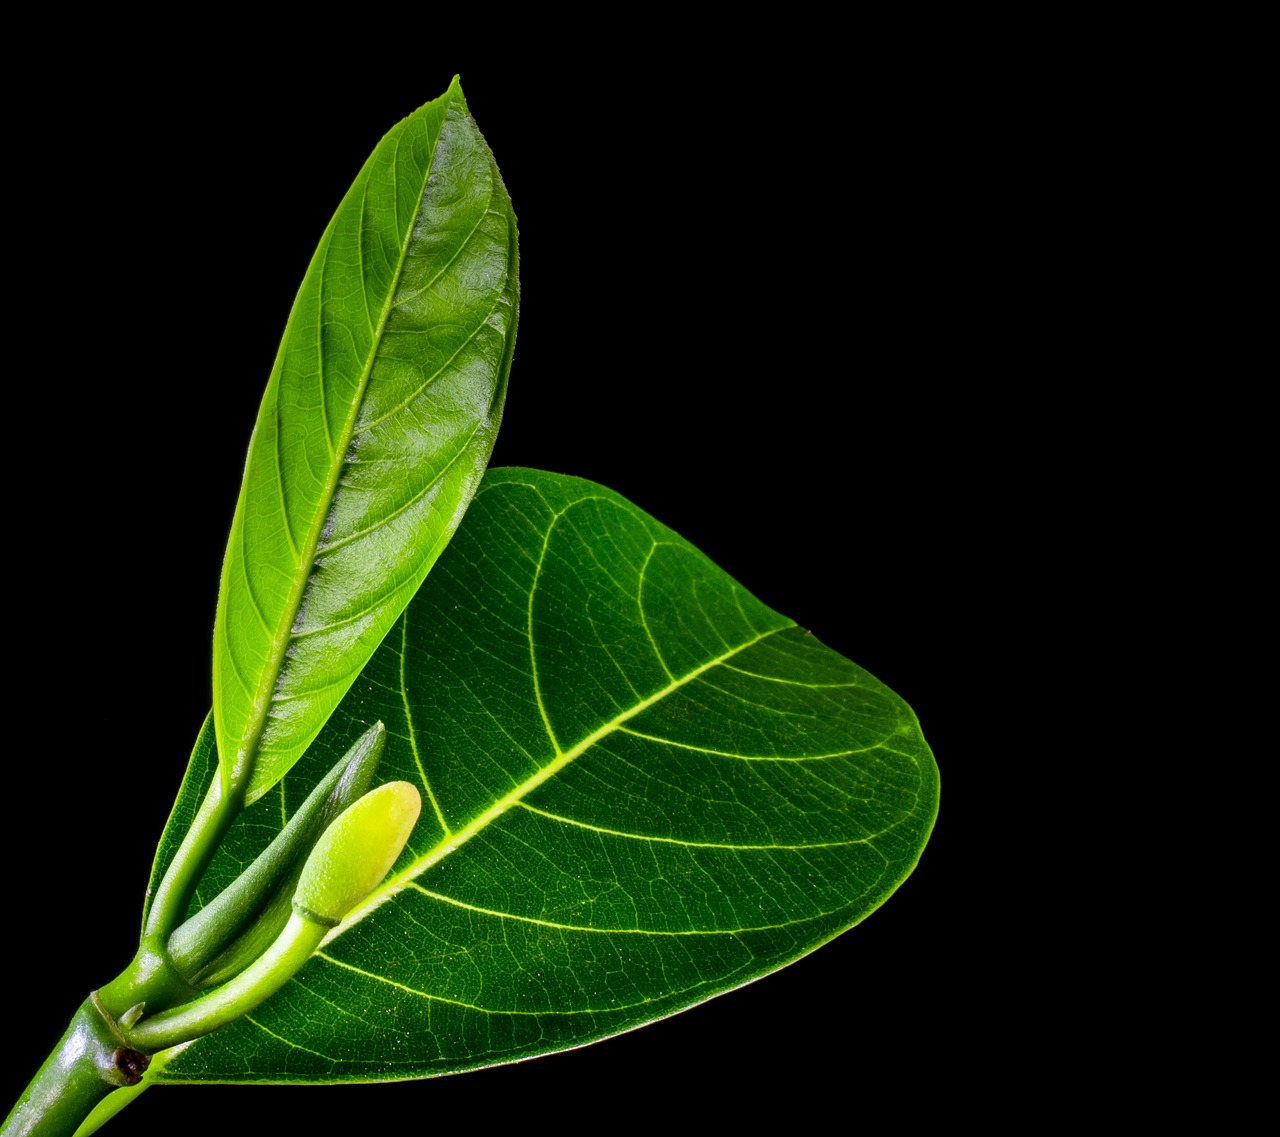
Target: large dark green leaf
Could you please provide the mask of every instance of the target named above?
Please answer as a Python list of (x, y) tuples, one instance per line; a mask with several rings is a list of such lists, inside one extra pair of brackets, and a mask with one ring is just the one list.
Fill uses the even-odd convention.
[(885, 900), (916, 864), (938, 804), (936, 769), (912, 711), (881, 683), (754, 598), (685, 541), (606, 488), (571, 478), (510, 468), (490, 472), (457, 537), (311, 749), (270, 798), (244, 814), (212, 868), (207, 896), (238, 869), (370, 721), (383, 719), (390, 733), (383, 771), (422, 786), (425, 814), (392, 876), (289, 985), (248, 1018), (166, 1056), (155, 1082), (372, 1080), (427, 1076), (518, 1059), (588, 1042), (661, 1018), (789, 963), (856, 923)]
[(270, 788), (308, 746), (425, 576), (454, 530), (484, 471), (498, 427), (515, 333), (517, 298), (515, 221), (497, 169), (470, 116), (456, 79), (448, 92), (395, 126), (369, 158), (323, 235), (294, 305), (256, 424), (223, 568), (214, 641), (214, 723), (223, 772), (254, 801)]

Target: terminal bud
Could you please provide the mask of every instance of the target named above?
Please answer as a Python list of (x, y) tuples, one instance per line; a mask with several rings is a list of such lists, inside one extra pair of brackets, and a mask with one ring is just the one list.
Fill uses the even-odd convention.
[(293, 897), (293, 912), (314, 923), (329, 927), (335, 926), (379, 884), (399, 856), (419, 816), (422, 801), (416, 788), (408, 782), (391, 782), (370, 791), (341, 813), (315, 844), (306, 862)]

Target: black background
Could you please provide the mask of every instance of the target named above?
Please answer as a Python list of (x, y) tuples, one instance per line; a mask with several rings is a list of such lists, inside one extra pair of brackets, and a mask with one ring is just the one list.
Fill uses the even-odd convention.
[(1021, 934), (998, 892), (1011, 875), (1017, 819), (1001, 815), (1024, 745), (1002, 675), (1023, 682), (1031, 630), (1020, 622), (1042, 550), (1031, 544), (1041, 475), (1032, 423), (1016, 415), (1039, 310), (1037, 170), (1022, 164), (1028, 122), (986, 78), (889, 43), (889, 59), (806, 72), (798, 59), (745, 60), (717, 71), (630, 69), (599, 59), (570, 67), (499, 69), (472, 54), (369, 82), (319, 82), (306, 60), (50, 72), (19, 125), (11, 320), (24, 334), (15, 369), (12, 553), (21, 698), (11, 702), (5, 857), (13, 873), (4, 949), (25, 1027), (22, 1055), (10, 1046), (4, 1088), (12, 1101), (83, 995), (128, 962), (154, 845), (209, 699), (209, 648), (221, 558), (253, 418), (294, 293), (329, 214), (383, 132), (461, 73), (471, 109), (495, 154), (519, 217), (523, 287), (518, 341), (495, 465), (530, 465), (603, 481), (679, 531), (760, 597), (884, 680), (915, 707), (942, 769), (941, 818), (916, 874), (866, 923), (784, 971), (670, 1020), (580, 1051), (465, 1076), (388, 1087), (159, 1089), (124, 1115), (135, 1133), (168, 1132), (189, 1109), (217, 1119), (286, 1105), (300, 1126), (404, 1113), (436, 1126), (461, 1124), (481, 1102), (493, 1125), (538, 1115), (589, 1123), (597, 1101), (629, 1120), (747, 1123), (761, 1110), (843, 1110), (853, 1091), (913, 1106), (921, 1073), (971, 1047), (975, 1023), (991, 1027), (990, 1067), (972, 1091), (983, 1095), (1022, 1062), (1018, 1011), (997, 976), (1016, 964)]

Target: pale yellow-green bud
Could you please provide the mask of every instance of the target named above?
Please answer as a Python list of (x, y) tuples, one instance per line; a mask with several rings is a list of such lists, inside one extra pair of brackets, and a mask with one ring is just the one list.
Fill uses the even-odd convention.
[(415, 787), (403, 781), (381, 786), (355, 801), (334, 820), (311, 850), (292, 898), (293, 912), (272, 944), (237, 976), (202, 997), (151, 1018), (138, 1019), (132, 1007), (117, 1023), (130, 1047), (149, 1054), (204, 1035), (247, 1014), (286, 983), (306, 963), (327, 932), (378, 885), (399, 856), (419, 816), (422, 801)]
[(419, 816), (422, 801), (416, 788), (408, 782), (391, 782), (370, 791), (342, 812), (322, 835), (309, 854), (293, 897), (293, 910), (308, 921), (330, 927), (335, 926), (378, 885), (399, 856)]

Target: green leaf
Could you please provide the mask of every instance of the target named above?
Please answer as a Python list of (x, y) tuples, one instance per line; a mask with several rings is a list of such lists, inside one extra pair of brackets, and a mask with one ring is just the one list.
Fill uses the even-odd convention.
[(456, 79), (448, 92), (401, 122), (381, 141), (332, 217), (299, 290), (259, 413), (224, 562), (214, 636), (214, 722), (223, 777), (251, 803), (267, 791), (305, 751), (448, 542), (484, 472), (500, 420), (517, 321), (516, 223), (496, 166), (467, 109)]
[(452, 545), (312, 748), (271, 799), (244, 814), (211, 869), (211, 884), (228, 879), (368, 723), (381, 718), (389, 730), (382, 771), (421, 787), (424, 813), (390, 879), (335, 931), (295, 979), (249, 1017), (168, 1056), (153, 1081), (362, 1081), (429, 1076), (520, 1059), (590, 1042), (672, 1014), (790, 963), (862, 919), (886, 899), (917, 863), (937, 811), (938, 773), (912, 710), (877, 680), (756, 600), (691, 545), (614, 493), (591, 483), (535, 470), (491, 470)]

